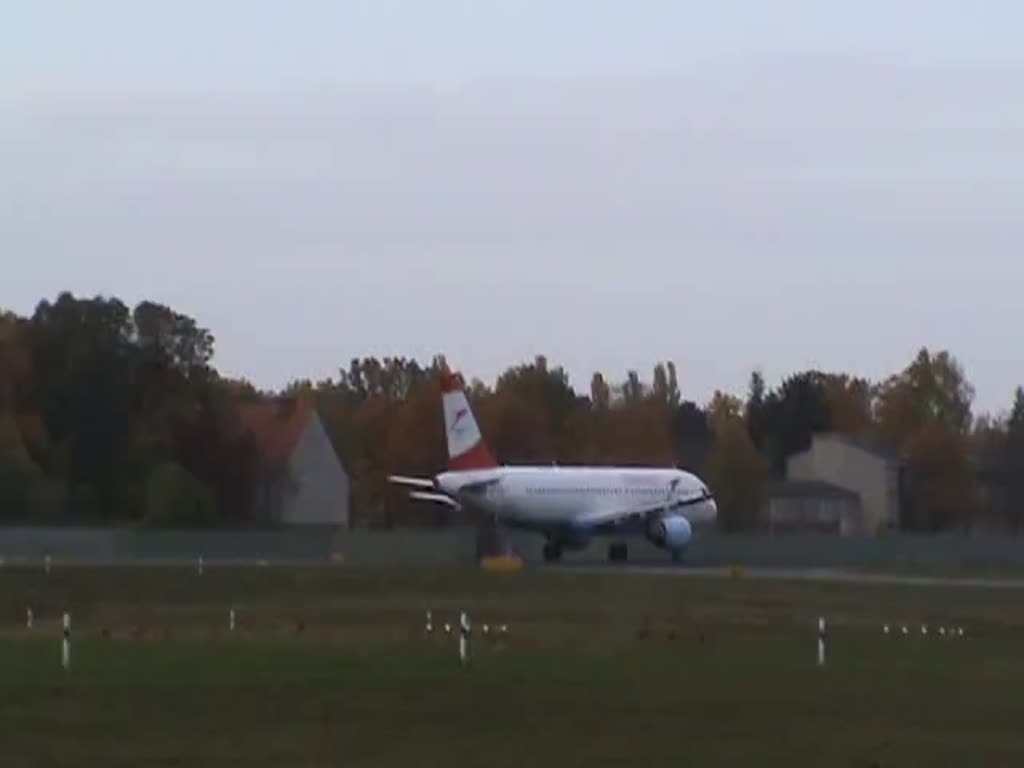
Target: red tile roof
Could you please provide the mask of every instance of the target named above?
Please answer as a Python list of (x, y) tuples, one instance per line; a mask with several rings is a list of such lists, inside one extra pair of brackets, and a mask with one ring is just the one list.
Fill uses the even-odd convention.
[(298, 398), (282, 398), (255, 403), (244, 403), (239, 406), (239, 417), (245, 429), (251, 434), (264, 461), (270, 466), (281, 466), (287, 463), (296, 447), (313, 409), (311, 401), (303, 396)]

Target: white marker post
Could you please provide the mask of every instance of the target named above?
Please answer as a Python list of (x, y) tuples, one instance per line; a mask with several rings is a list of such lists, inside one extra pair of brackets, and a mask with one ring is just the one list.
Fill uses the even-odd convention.
[(822, 667), (825, 663), (826, 624), (824, 617), (819, 617), (818, 624), (818, 665)]
[(464, 666), (468, 660), (468, 641), (471, 629), (469, 618), (465, 612), (461, 612), (460, 627), (459, 650), (460, 661)]
[(62, 652), (62, 665), (65, 670), (69, 669), (70, 665), (70, 623), (71, 619), (69, 613), (63, 613), (63, 629)]
[(34, 620), (34, 616), (31, 607), (28, 607), (26, 611), (26, 627), (29, 631), (33, 628)]
[(425, 630), (427, 635), (431, 635), (433, 631), (432, 611), (428, 610), (426, 613), (426, 619)]
[(203, 569), (204, 563), (203, 556), (199, 555), (197, 566), (197, 571), (199, 575), (203, 575)]
[(234, 633), (236, 626), (236, 611), (233, 605), (229, 612), (229, 631)]

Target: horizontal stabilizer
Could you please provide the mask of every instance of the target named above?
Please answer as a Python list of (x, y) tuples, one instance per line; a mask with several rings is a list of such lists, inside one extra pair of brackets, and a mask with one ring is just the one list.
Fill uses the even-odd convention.
[(412, 499), (434, 502), (444, 504), (454, 509), (461, 508), (457, 501), (446, 495), (440, 493), (436, 493), (417, 491), (409, 492), (409, 497)]
[(389, 475), (388, 481), (395, 484), (428, 489), (433, 489), (435, 485), (432, 479), (395, 475)]

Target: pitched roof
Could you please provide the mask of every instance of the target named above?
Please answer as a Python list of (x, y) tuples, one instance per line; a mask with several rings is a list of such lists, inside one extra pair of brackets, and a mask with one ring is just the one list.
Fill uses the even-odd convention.
[(239, 417), (244, 427), (251, 435), (263, 459), (268, 465), (280, 466), (286, 463), (294, 451), (313, 409), (311, 401), (303, 396), (296, 398), (279, 398), (257, 402), (240, 404), (238, 408)]
[(890, 461), (899, 461), (900, 453), (897, 447), (875, 438), (862, 435), (851, 435), (835, 431), (819, 432), (814, 436), (827, 438), (839, 441), (882, 459)]

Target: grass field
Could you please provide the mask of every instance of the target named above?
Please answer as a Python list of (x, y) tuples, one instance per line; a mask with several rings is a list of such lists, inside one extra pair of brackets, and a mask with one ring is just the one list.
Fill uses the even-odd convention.
[[(3, 765), (348, 766), (1007, 766), (1024, 764), (1024, 664), (1024, 595), (1015, 591), (809, 584), (614, 574), (544, 573), (495, 574), (452, 570), (359, 571), (347, 568), (207, 568), (202, 576), (187, 568), (0, 569), (0, 747)], [(424, 612), (430, 608), (439, 627), (466, 609), (474, 620), (470, 668), (459, 668), (455, 635), (424, 637)], [(73, 613), (72, 670), (60, 667), (60, 613)], [(816, 667), (816, 618), (830, 619), (830, 649), (826, 668)], [(919, 635), (921, 622), (965, 627), (963, 640)], [(883, 636), (882, 622), (913, 627), (910, 638)], [(508, 623), (507, 636), (484, 638), (483, 623)], [(239, 628), (228, 632), (228, 609), (236, 604)], [(25, 607), (35, 611), (34, 629), (25, 628)]]

